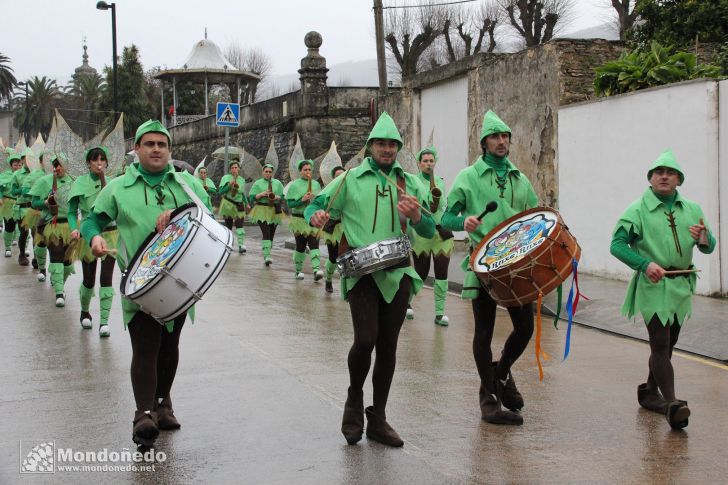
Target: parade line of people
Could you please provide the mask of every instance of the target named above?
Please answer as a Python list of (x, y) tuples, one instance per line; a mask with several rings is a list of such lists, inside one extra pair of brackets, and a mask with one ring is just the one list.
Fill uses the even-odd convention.
[[(166, 230), (174, 210), (191, 202), (212, 209), (211, 196), (222, 195), (218, 216), (235, 235), (238, 253), (246, 254), (244, 218), (258, 224), (262, 233), (261, 247), (264, 267), (272, 265), (271, 252), (277, 226), (286, 220), (295, 240), (292, 269), (295, 280), (304, 279), (303, 266), (308, 253), (315, 281), (324, 280), (324, 292), (333, 293), (333, 277), (339, 262), (341, 295), (350, 305), (354, 340), (347, 357), (349, 383), (340, 430), (350, 445), (366, 437), (396, 448), (405, 443), (387, 420), (386, 407), (395, 370), (398, 338), (404, 320), (414, 314), (409, 304), (434, 266), (435, 325), (446, 326), (451, 322), (445, 313), (449, 263), (454, 244), (453, 231), (466, 231), (471, 253), (505, 220), (539, 206), (538, 196), (525, 174), (509, 159), (512, 129), (491, 110), (484, 115), (479, 141), (482, 155), (458, 174), (447, 194), (443, 179), (435, 175), (439, 152), (432, 145), (418, 152), (419, 175), (409, 174), (396, 160), (403, 141), (393, 119), (385, 112), (379, 117), (366, 142), (367, 157), (349, 171), (338, 165), (331, 170), (331, 182), (323, 187), (312, 177), (313, 160), (301, 160), (296, 164), (300, 175), (285, 192), (271, 165), (262, 166), (262, 177), (254, 182), (246, 195), (238, 158), (229, 161), (227, 173), (216, 186), (202, 166), (192, 175), (171, 166), (171, 135), (159, 121), (150, 120), (138, 127), (133, 141), (137, 160), (115, 178), (104, 174), (111, 155), (103, 145), (89, 147), (84, 156), (88, 173), (72, 176), (64, 153), (42, 153), (40, 169), (30, 170), (26, 152), (8, 154), (8, 169), (0, 173), (0, 212), (4, 225), (5, 258), (10, 258), (17, 239), (18, 264), (35, 268), (39, 283), (50, 277), (56, 307), (64, 307), (67, 297), (65, 282), (80, 260), (83, 277), (79, 291), (81, 328), (92, 329), (95, 316), (89, 312), (91, 299), (99, 297), (98, 329), (100, 337), (109, 337), (113, 297), (112, 276), (116, 265), (124, 272), (152, 233)], [(634, 270), (622, 311), (628, 318), (641, 314), (649, 336), (650, 350), (647, 380), (636, 389), (640, 406), (663, 415), (673, 430), (686, 427), (691, 412), (686, 401), (677, 398), (671, 358), (682, 325), (690, 315), (696, 277), (692, 262), (695, 247), (706, 255), (716, 248), (716, 240), (700, 207), (677, 191), (687, 178), (672, 152), (666, 149), (645, 173), (649, 186), (623, 213), (613, 231), (610, 253)], [(132, 344), (131, 379), (136, 408), (133, 414), (132, 440), (143, 448), (152, 447), (160, 431), (180, 429), (170, 396), (179, 360), (179, 339), (187, 317), (194, 319), (194, 306), (168, 322), (158, 322), (147, 309), (122, 294), (122, 318)], [(478, 391), (481, 418), (490, 424), (523, 425), (524, 398), (517, 388), (512, 369), (528, 345), (534, 331), (534, 305), (528, 302), (507, 308), (513, 328), (496, 359), (491, 349), (498, 303), (474, 271), (468, 255), (461, 264), (465, 274), (461, 297), (471, 300), (474, 324), (473, 355), (480, 382)], [(375, 348), (371, 399), (363, 395)], [(320, 238), (327, 244), (328, 259), (321, 269)], [(283, 200), (292, 212), (288, 218), (281, 207)], [(42, 164), (53, 167), (47, 175)]]

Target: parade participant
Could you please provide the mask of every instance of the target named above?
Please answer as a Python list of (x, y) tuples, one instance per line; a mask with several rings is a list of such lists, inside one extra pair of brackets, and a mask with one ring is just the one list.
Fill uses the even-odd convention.
[(11, 169), (0, 173), (0, 216), (2, 216), (4, 223), (4, 227), (3, 236), (5, 248), (5, 258), (11, 257), (13, 241), (16, 236), (17, 223), (14, 217), (17, 198), (11, 194), (11, 186), (14, 173), (20, 169), (22, 165), (20, 154), (13, 152), (8, 155), (7, 161)]
[[(350, 385), (342, 419), (342, 432), (350, 445), (356, 443), (363, 437), (365, 412), (367, 417), (366, 436), (389, 446), (403, 446), (403, 441), (392, 427), (387, 423), (385, 410), (395, 368), (398, 336), (405, 317), (407, 301), (422, 288), (422, 283), (408, 258), (402, 262), (360, 277), (341, 277), (341, 296), (349, 301), (354, 333), (354, 341), (348, 355)], [(422, 236), (432, 237), (434, 230), (434, 220), (419, 208), (428, 198), (426, 190), (415, 176), (405, 172), (396, 160), (397, 153), (404, 143), (391, 117), (385, 112), (380, 117), (369, 135), (366, 146), (370, 154), (359, 166), (350, 170), (325, 188), (304, 212), (312, 226), (321, 227), (330, 219), (331, 210), (340, 214), (343, 227), (341, 248), (359, 248), (373, 243), (404, 236), (408, 224)], [(373, 405), (364, 409), (363, 387), (371, 365), (371, 355), (376, 346), (376, 356), (372, 378), (373, 390)]]
[[(135, 136), (135, 150), (138, 160), (128, 167), (125, 174), (110, 181), (97, 197), (91, 213), (82, 225), (81, 231), (85, 240), (89, 241), (94, 255), (101, 257), (107, 254), (109, 248), (101, 234), (104, 227), (116, 220), (120, 239), (117, 261), (122, 271), (152, 231), (162, 232), (168, 224), (172, 210), (189, 202), (191, 198), (187, 191), (193, 191), (201, 199), (207, 195), (192, 175), (186, 172), (175, 172), (169, 162), (171, 137), (165, 127), (158, 120), (149, 120), (138, 127)], [(180, 425), (173, 412), (170, 394), (179, 359), (179, 339), (187, 314), (183, 314), (163, 326), (128, 298), (122, 297), (123, 321), (129, 332), (132, 346), (131, 378), (136, 407), (133, 423), (133, 441), (143, 448), (152, 446), (160, 430), (178, 429)]]
[(27, 266), (31, 263), (28, 259), (29, 253), (26, 252), (29, 234), (29, 229), (22, 227), (21, 223), (26, 214), (26, 212), (31, 206), (30, 198), (27, 193), (23, 193), (23, 187), (25, 180), (31, 172), (27, 162), (27, 149), (25, 153), (20, 154), (21, 168), (14, 172), (10, 184), (10, 195), (17, 198), (13, 211), (13, 218), (19, 226), (18, 246), (19, 250), (18, 264), (22, 266)]
[[(328, 293), (333, 293), (333, 275), (338, 265), (336, 265), (339, 252), (339, 246), (343, 232), (343, 227), (340, 221), (340, 214), (330, 210), (331, 217), (322, 230), (322, 235), (327, 247), (328, 258), (325, 265), (325, 291)], [(339, 175), (345, 171), (344, 167), (340, 166), (336, 166), (331, 171), (331, 176), (333, 182)]]
[(705, 254), (712, 253), (716, 245), (716, 240), (709, 229), (701, 208), (698, 204), (682, 196), (676, 189), (684, 183), (685, 177), (671, 150), (665, 150), (652, 165), (647, 174), (650, 187), (626, 209), (616, 224), (611, 245), (611, 253), (635, 271), (629, 285), (622, 310), (623, 314), (631, 318), (639, 312), (642, 316), (647, 327), (650, 349), (648, 381), (638, 386), (638, 400), (641, 406), (664, 415), (672, 428), (679, 429), (686, 427), (691, 413), (686, 402), (676, 399), (671, 357), (683, 323), (692, 313), (691, 295), (695, 292), (696, 276), (692, 262), (694, 248)]
[(282, 220), (282, 211), (280, 206), (283, 193), (283, 184), (278, 180), (273, 178), (273, 173), (274, 167), (269, 164), (264, 164), (262, 172), (262, 177), (254, 182), (250, 189), (249, 199), (255, 204), (249, 214), (250, 220), (258, 224), (262, 233), (262, 238), (261, 245), (265, 266), (272, 264), (272, 260), (270, 256), (272, 247), (272, 243), (277, 226)]
[(240, 167), (240, 161), (237, 159), (233, 159), (228, 162), (228, 174), (224, 175), (220, 182), (218, 193), (223, 196), (220, 205), (219, 214), (224, 220), (226, 227), (232, 230), (234, 224), (238, 243), (238, 251), (242, 254), (247, 251), (244, 242), (245, 237), (244, 220), (246, 214), (246, 210), (250, 210), (250, 206), (247, 198), (244, 192), (245, 179), (239, 175)]
[[(21, 227), (28, 229), (32, 237), (33, 243), (33, 251), (34, 255), (31, 262), (34, 269), (38, 269), (37, 279), (40, 283), (46, 280), (46, 263), (47, 249), (43, 240), (42, 236), (38, 231), (38, 226), (42, 218), (41, 211), (31, 206), (26, 211), (21, 223)], [(49, 152), (42, 152), (39, 157), (39, 168), (31, 171), (24, 181), (21, 192), (24, 195), (28, 193), (37, 180), (46, 175), (44, 167), (44, 159)]]
[(303, 266), (306, 256), (306, 250), (308, 246), (315, 281), (322, 279), (324, 275), (320, 268), (320, 254), (318, 234), (320, 230), (309, 225), (303, 216), (304, 210), (321, 190), (321, 186), (313, 177), (313, 160), (299, 160), (296, 165), (300, 174), (299, 178), (290, 183), (286, 197), (286, 202), (291, 211), (291, 216), (288, 222), (288, 229), (294, 235), (296, 246), (293, 255), (293, 259), (295, 267), (295, 279), (300, 280), (304, 279)]
[(196, 175), (200, 183), (210, 199), (217, 193), (217, 189), (212, 179), (208, 177), (207, 167), (199, 167), (196, 171)]
[(52, 286), (55, 293), (55, 306), (60, 307), (65, 306), (65, 297), (64, 286), (67, 279), (74, 271), (73, 263), (69, 253), (69, 246), (72, 239), (70, 226), (68, 222), (68, 195), (74, 179), (66, 171), (65, 166), (68, 162), (64, 153), (57, 153), (50, 157), (54, 173), (45, 175), (35, 182), (28, 193), (32, 203), (32, 207), (41, 211), (41, 218), (38, 223), (37, 232), (41, 235), (50, 256), (50, 263), (48, 267)]
[[(79, 289), (79, 294), (81, 307), (80, 322), (83, 329), (91, 329), (93, 325), (93, 318), (89, 311), (91, 301), (95, 294), (96, 271), (98, 259), (92, 252), (87, 242), (81, 239), (77, 217), (80, 211), (81, 220), (85, 220), (91, 212), (93, 204), (101, 191), (111, 179), (104, 176), (109, 164), (109, 150), (104, 146), (95, 146), (86, 150), (84, 157), (90, 173), (78, 177), (73, 184), (69, 195), (68, 214), (68, 219), (74, 246), (77, 250), (76, 258), (81, 261), (83, 279)], [(113, 255), (106, 255), (101, 258), (101, 268), (99, 278), (99, 305), (100, 309), (99, 330), (99, 336), (103, 338), (110, 335), (109, 317), (115, 291), (112, 286), (112, 280), (115, 263)], [(109, 225), (104, 229), (102, 236), (105, 240), (108, 248), (117, 248), (118, 232), (115, 225)]]
[(437, 230), (433, 238), (423, 238), (413, 234), (409, 235), (413, 243), (414, 267), (424, 282), (428, 276), (430, 268), (430, 260), (433, 260), (435, 277), (433, 286), (435, 306), (435, 324), (445, 326), (449, 325), (449, 319), (444, 313), (448, 287), (448, 268), (454, 245), (454, 238), (452, 232), (441, 227), (440, 222), (445, 209), (445, 184), (443, 178), (435, 176), (435, 166), (437, 162), (437, 152), (434, 147), (428, 147), (421, 150), (417, 155), (418, 164), (420, 171), (419, 176), (424, 185), (430, 188), (431, 196), (429, 207), (435, 221)]
[[(480, 143), (483, 154), (471, 165), (460, 172), (452, 185), (447, 201), (447, 209), (441, 220), (442, 226), (449, 230), (469, 232), (471, 252), (492, 229), (507, 218), (537, 205), (539, 199), (527, 177), (515, 167), (508, 157), (511, 140), (511, 129), (491, 110), (484, 115)], [(471, 299), (475, 324), (473, 344), (473, 355), (481, 381), (479, 395), (482, 419), (493, 424), (521, 425), (524, 417), (519, 413), (524, 403), (512, 377), (511, 368), (524, 351), (533, 333), (534, 321), (532, 304), (507, 308), (514, 328), (506, 341), (499, 360), (493, 363), (491, 345), (494, 332), (497, 304), (480, 284), (480, 280), (468, 266), (470, 260), (468, 255), (461, 264), (465, 274), (462, 295), (462, 299)], [(497, 209), (479, 221), (478, 216), (491, 201), (497, 201)]]

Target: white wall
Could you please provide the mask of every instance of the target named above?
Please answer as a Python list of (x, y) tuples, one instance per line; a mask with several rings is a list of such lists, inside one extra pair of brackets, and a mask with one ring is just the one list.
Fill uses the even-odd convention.
[[(558, 116), (558, 158), (559, 208), (565, 221), (577, 238), (583, 250), (581, 270), (594, 274), (626, 279), (632, 274), (630, 269), (609, 254), (612, 229), (627, 205), (640, 196), (648, 186), (646, 174), (652, 163), (664, 149), (671, 148), (684, 171), (686, 182), (679, 190), (682, 195), (700, 204), (716, 235), (726, 237), (727, 228), (720, 229), (719, 212), (719, 136), (718, 83), (714, 81), (693, 81), (559, 108)], [(698, 293), (726, 292), (725, 284), (721, 285), (721, 246), (710, 257), (695, 251), (694, 262), (702, 271), (698, 284)], [(728, 178), (723, 160), (723, 183)], [(728, 133), (727, 123), (723, 125), (723, 133)], [(725, 268), (726, 249), (722, 248)], [(728, 118), (728, 108), (721, 111)]]
[[(719, 184), (720, 217), (721, 221), (720, 228), (720, 233), (718, 234), (721, 262), (721, 285), (723, 293), (728, 293), (728, 81), (720, 81), (719, 86)], [(722, 240), (725, 244), (720, 244)]]
[(468, 138), (467, 115), (468, 83), (466, 76), (425, 88), (421, 92), (421, 114), (420, 147), (426, 146), (434, 126), (434, 144), (438, 152), (438, 163), (436, 167), (436, 174), (444, 178), (448, 190), (459, 171), (468, 166)]

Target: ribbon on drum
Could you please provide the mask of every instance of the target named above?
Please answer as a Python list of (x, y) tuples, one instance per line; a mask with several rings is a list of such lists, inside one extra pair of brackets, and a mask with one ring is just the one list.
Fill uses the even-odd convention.
[(539, 373), (539, 380), (542, 382), (544, 375), (541, 359), (547, 360), (551, 357), (543, 350), (541, 343), (542, 327), (541, 311), (543, 294), (539, 292), (537, 303), (536, 326), (535, 352)]
[(570, 352), (571, 337), (571, 333), (573, 322), (573, 318), (576, 313), (580, 298), (584, 298), (586, 300), (590, 300), (580, 292), (578, 282), (578, 261), (574, 258), (572, 261), (572, 271), (573, 277), (569, 294), (567, 300), (566, 306), (568, 322), (564, 353), (562, 362), (566, 360)]

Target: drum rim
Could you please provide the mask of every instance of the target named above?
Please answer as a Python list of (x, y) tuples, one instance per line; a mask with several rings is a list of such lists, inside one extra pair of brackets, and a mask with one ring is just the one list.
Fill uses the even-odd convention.
[[(551, 207), (545, 206), (540, 206), (523, 211), (516, 214), (501, 222), (485, 235), (471, 253), (469, 260), (469, 265), (472, 270), (477, 273), (492, 273), (489, 271), (476, 271), (476, 266), (475, 261), (481, 249), (492, 237), (491, 235), (499, 231), (499, 230), (524, 216), (537, 212), (549, 211), (557, 215), (557, 222), (564, 227), (564, 223), (559, 211)], [(531, 252), (526, 254), (535, 254), (540, 249), (542, 245), (540, 245)], [(522, 260), (519, 260), (512, 264), (516, 264)], [(508, 267), (508, 265), (501, 267), (504, 268)]]
[[(120, 284), (120, 291), (123, 296), (130, 298), (134, 298), (142, 296), (148, 291), (152, 289), (160, 280), (161, 271), (155, 275), (153, 279), (142, 288), (129, 294), (125, 293), (125, 288), (129, 275), (137, 262), (142, 252), (137, 251), (128, 264), (127, 269), (123, 272)], [(185, 241), (183, 245), (166, 266), (166, 268), (173, 268), (176, 263), (188, 248), (192, 239), (192, 235), (196, 234), (199, 227), (195, 226)], [(183, 212), (192, 207), (196, 207), (201, 213), (201, 211), (194, 202), (189, 202), (175, 209), (170, 215), (170, 221)], [(149, 234), (140, 247), (146, 249), (149, 245), (159, 234), (155, 230)]]
[[(367, 249), (388, 241), (400, 241), (406, 238), (409, 240), (409, 237), (405, 234), (401, 234), (403, 235), (397, 237), (385, 239), (378, 241), (362, 246), (355, 248), (351, 248), (347, 251), (338, 257), (342, 258), (349, 254), (355, 252), (353, 251), (358, 251)], [(411, 240), (410, 245), (411, 247)]]
[[(407, 234), (402, 234), (401, 236), (385, 239), (371, 243), (367, 245), (351, 249), (341, 255), (337, 258), (337, 266), (340, 265), (340, 269), (343, 277), (351, 278), (352, 277), (362, 277), (375, 272), (382, 270), (399, 263), (408, 258), (411, 253), (412, 244)], [(351, 258), (355, 251), (360, 251), (374, 248), (374, 247), (386, 242), (393, 243), (403, 241), (406, 239), (411, 250), (406, 255), (396, 259), (397, 260), (391, 260), (387, 266), (374, 268), (375, 269), (366, 268), (365, 272), (361, 273), (344, 275), (345, 262)]]

